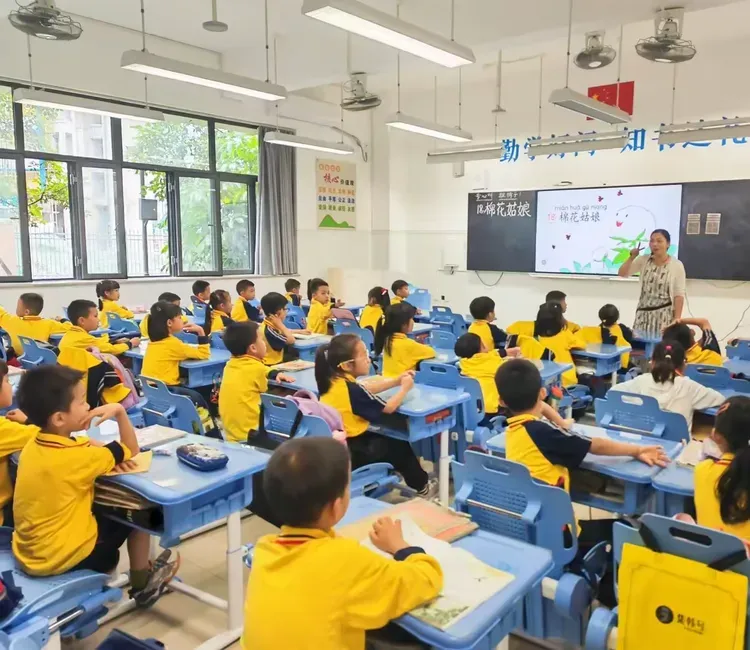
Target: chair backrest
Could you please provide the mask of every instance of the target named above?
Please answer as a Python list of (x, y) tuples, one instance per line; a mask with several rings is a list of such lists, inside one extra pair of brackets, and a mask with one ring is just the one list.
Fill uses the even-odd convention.
[(441, 388), (458, 389), (461, 378), (458, 368), (452, 365), (428, 361), (422, 361), (420, 365), (415, 377), (415, 383), (422, 384)]
[(450, 308), (445, 306), (433, 306), (430, 312), (430, 320), (433, 321), (434, 320), (438, 322), (452, 322), (454, 314)]
[(295, 402), (285, 397), (267, 394), (261, 394), (261, 403), (264, 421), (265, 433), (278, 442), (283, 442), (291, 437), (316, 436), (332, 437), (332, 432), (328, 424), (322, 418), (311, 415), (303, 415)]
[(294, 305), (291, 303), (287, 303), (287, 315), (291, 315), (303, 319), (305, 318), (305, 313), (301, 306)]
[(336, 319), (344, 319), (355, 320), (356, 323), (356, 318), (351, 310), (346, 308), (333, 308), (331, 311), (331, 316)]
[(292, 329), (304, 329), (306, 325), (306, 320), (304, 315), (300, 315), (296, 313), (288, 313), (285, 319), (285, 324), (291, 328), (290, 323), (294, 323), (297, 325)]
[[(562, 489), (532, 480), (527, 467), (499, 457), (467, 450), (464, 463), (452, 462), (456, 492), (455, 510), (470, 514), (472, 519), (482, 529), (548, 549), (552, 553), (554, 566), (551, 577), (559, 577), (576, 555), (577, 549), (576, 524), (570, 496)], [(564, 532), (566, 526), (570, 531), (572, 545), (566, 548)]]
[(650, 396), (637, 395), (618, 391), (609, 391), (605, 399), (595, 399), (595, 413), (597, 425), (604, 428), (656, 437), (678, 442), (691, 439), (686, 419), (680, 414), (661, 410), (656, 399)]
[(731, 346), (727, 344), (726, 348), (726, 353), (728, 358), (746, 360), (750, 360), (750, 340), (746, 339), (739, 339), (736, 345)]
[(304, 329), (302, 325), (293, 317), (287, 316), (284, 321), (284, 325), (289, 329), (294, 330), (299, 330)]
[(108, 320), (108, 327), (114, 334), (132, 334), (135, 336), (140, 336), (140, 330), (137, 324), (133, 321), (128, 319), (124, 319), (119, 315), (113, 312), (106, 312)]
[(24, 348), (24, 352), (18, 359), (22, 367), (27, 370), (44, 365), (55, 365), (58, 361), (55, 352), (51, 349), (46, 347), (40, 346), (36, 340), (23, 336), (19, 336), (19, 339)]
[(357, 335), (365, 344), (369, 352), (373, 354), (375, 345), (373, 332), (369, 329), (360, 327), (355, 319), (350, 319), (337, 319), (333, 324), (334, 332), (336, 335), (348, 333)]
[(207, 306), (203, 304), (195, 303), (194, 302), (193, 307), (194, 322), (199, 325), (201, 325), (205, 322), (206, 316)]
[(410, 294), (407, 301), (416, 308), (426, 313), (429, 313), (431, 305), (431, 296), (429, 291), (425, 289), (413, 287), (410, 284)]
[(190, 433), (201, 435), (205, 433), (200, 417), (194, 404), (188, 396), (174, 394), (170, 392), (165, 384), (161, 381), (141, 376), (141, 381), (143, 394), (147, 401), (143, 408), (144, 421), (147, 426), (158, 424)]
[(227, 350), (226, 346), (223, 339), (223, 331), (221, 332), (215, 332), (211, 333), (210, 338), (210, 347), (221, 350)]
[(729, 369), (722, 366), (716, 366), (697, 364), (688, 364), (686, 372), (686, 376), (703, 385), (718, 390), (732, 390), (745, 393), (750, 393), (750, 381), (745, 379), (733, 378)]
[(442, 349), (448, 349), (453, 350), (457, 340), (454, 333), (445, 330), (435, 329), (430, 332), (429, 340), (429, 344), (434, 347)]
[(197, 344), (198, 340), (198, 336), (192, 333), (184, 331), (179, 331), (174, 336), (185, 343), (190, 344)]
[(484, 419), (485, 409), (483, 396), (480, 384), (476, 379), (460, 375), (458, 386), (470, 395), (470, 399), (462, 404), (462, 408), (461, 413), (463, 417), (463, 425), (466, 430), (475, 430), (481, 420)]

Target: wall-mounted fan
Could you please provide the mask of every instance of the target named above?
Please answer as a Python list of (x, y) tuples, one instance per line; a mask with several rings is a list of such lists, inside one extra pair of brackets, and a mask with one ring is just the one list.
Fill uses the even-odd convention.
[(648, 60), (661, 63), (678, 63), (691, 60), (697, 52), (691, 41), (682, 39), (682, 30), (684, 14), (684, 7), (673, 7), (657, 11), (655, 18), (655, 36), (639, 40), (635, 47), (638, 55)]
[(71, 16), (57, 9), (54, 0), (35, 0), (27, 5), (18, 4), (18, 9), (10, 12), (8, 19), (15, 28), (29, 35), (48, 40), (55, 40), (66, 41), (79, 39), (83, 30), (81, 24), (73, 20)]

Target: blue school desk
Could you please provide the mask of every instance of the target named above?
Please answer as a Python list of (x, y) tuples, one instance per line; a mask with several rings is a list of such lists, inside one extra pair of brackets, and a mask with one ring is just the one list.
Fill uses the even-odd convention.
[(750, 360), (735, 358), (729, 358), (724, 363), (724, 367), (728, 368), (733, 375), (737, 375), (741, 374), (750, 378)]
[[(749, 396), (747, 392), (739, 392), (735, 390), (731, 389), (718, 389), (719, 394), (720, 393), (727, 399), (734, 396), (743, 396), (747, 397)], [(699, 412), (701, 412), (715, 417), (718, 412), (719, 407), (710, 407)]]
[[(201, 647), (223, 648), (240, 638), (243, 623), (242, 610), (244, 599), (240, 513), (252, 500), (252, 476), (265, 468), (271, 455), (252, 448), (189, 434), (179, 439), (159, 446), (157, 449), (171, 451), (171, 456), (154, 455), (149, 472), (97, 479), (124, 486), (160, 506), (164, 517), (163, 530), (146, 530), (153, 535), (161, 537), (161, 545), (165, 547), (179, 544), (180, 536), (227, 517), (226, 546), (228, 597), (225, 601), (179, 581), (172, 582), (170, 588), (227, 611), (228, 617), (228, 631), (218, 636), (216, 646), (205, 645)], [(226, 468), (211, 472), (199, 472), (176, 460), (175, 448), (187, 443), (200, 443), (219, 449), (230, 458)], [(97, 429), (91, 429), (90, 436), (106, 443), (118, 438), (116, 434), (104, 435)]]
[(320, 346), (330, 342), (331, 336), (321, 334), (310, 338), (300, 339), (296, 339), (293, 346), (298, 352), (301, 360), (314, 361), (317, 350)]
[(542, 379), (543, 385), (548, 388), (554, 386), (559, 385), (561, 381), (561, 377), (563, 373), (573, 368), (573, 364), (563, 364), (552, 361), (546, 361), (542, 361), (543, 366), (540, 370), (540, 374)]
[(435, 330), (435, 325), (428, 323), (424, 323), (418, 322), (413, 325), (413, 331), (406, 335), (410, 338), (415, 339), (427, 336), (434, 328)]
[(672, 461), (669, 466), (659, 471), (652, 480), (652, 484), (656, 491), (656, 513), (662, 515), (671, 517), (686, 510), (686, 501), (694, 496), (695, 485), (694, 480), (694, 467), (678, 465), (676, 461)]
[[(656, 466), (649, 466), (633, 458), (601, 456), (589, 453), (579, 467), (623, 483), (623, 494), (603, 495), (578, 492), (571, 492), (571, 498), (574, 502), (625, 515), (640, 514), (646, 510), (647, 502), (653, 493), (652, 484), (653, 479), (663, 468)], [(593, 426), (576, 424), (572, 430), (588, 437), (605, 436), (619, 442), (634, 444), (661, 444), (670, 460), (678, 456), (682, 448), (681, 443), (667, 440), (655, 440), (647, 436), (612, 431)], [(488, 439), (487, 445), (490, 452), (505, 457), (506, 432)]]
[[(553, 566), (551, 553), (546, 549), (478, 529), (470, 535), (454, 542), (453, 546), (464, 549), (488, 565), (513, 574), (515, 579), (472, 612), (444, 631), (420, 621), (408, 614), (396, 619), (397, 624), (432, 647), (442, 650), (454, 650), (487, 649), (496, 647), (509, 633), (523, 625), (524, 599), (533, 592), (541, 593), (541, 581)], [(376, 513), (387, 515), (390, 505), (367, 497), (356, 497), (351, 500), (347, 513), (338, 526), (344, 526)]]
[[(206, 360), (188, 360), (180, 362), (181, 374), (186, 377), (185, 386), (189, 388), (198, 388), (206, 386), (212, 386), (216, 379), (220, 380), (224, 367), (231, 357), (231, 353), (226, 350), (211, 348), (211, 357)], [(148, 341), (142, 341), (140, 347), (127, 351), (124, 355), (133, 360), (132, 369), (135, 376), (141, 375), (144, 356), (148, 345)]]
[(643, 350), (643, 356), (649, 360), (652, 358), (655, 346), (662, 340), (662, 336), (660, 334), (648, 332), (641, 330), (633, 330), (633, 353)]
[[(49, 342), (53, 345), (58, 346), (64, 335), (65, 334), (52, 334), (49, 338)], [(110, 329), (99, 329), (95, 330), (92, 330), (89, 334), (95, 337), (99, 337), (106, 334), (110, 333)], [(121, 338), (134, 338), (132, 337), (122, 336)]]
[(632, 351), (630, 346), (620, 346), (608, 344), (588, 344), (585, 349), (570, 350), (574, 360), (581, 361), (595, 361), (594, 376), (599, 377), (611, 375), (612, 386), (617, 383), (617, 373), (621, 365), (621, 354)]

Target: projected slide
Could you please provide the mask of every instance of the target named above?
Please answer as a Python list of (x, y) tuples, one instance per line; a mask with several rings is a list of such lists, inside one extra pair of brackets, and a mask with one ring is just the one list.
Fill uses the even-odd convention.
[(601, 188), (540, 191), (537, 196), (536, 223), (536, 245), (535, 268), (536, 272), (614, 275), (627, 258), (631, 249), (641, 246), (644, 254), (648, 253), (649, 233), (658, 228), (666, 229), (671, 235), (670, 255), (677, 256), (678, 251), (682, 190), (682, 185), (654, 186), (605, 187)]

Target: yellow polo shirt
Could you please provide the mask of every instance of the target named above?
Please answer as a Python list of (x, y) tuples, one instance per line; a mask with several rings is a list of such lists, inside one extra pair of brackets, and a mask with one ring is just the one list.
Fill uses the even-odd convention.
[(39, 431), (39, 427), (14, 422), (0, 415), (0, 526), (3, 521), (3, 509), (13, 498), (13, 487), (10, 477), (8, 464), (11, 455), (22, 450), (28, 442), (34, 438)]
[(105, 334), (99, 337), (94, 337), (88, 332), (77, 326), (73, 326), (63, 337), (58, 346), (60, 350), (67, 348), (74, 348), (84, 350), (91, 348), (97, 348), (103, 353), (107, 354), (120, 355), (132, 348), (129, 342), (113, 344), (109, 342), (109, 336)]
[(750, 542), (750, 521), (734, 524), (727, 524), (722, 521), (720, 510), (720, 503), (716, 493), (718, 481), (734, 459), (734, 454), (728, 453), (722, 455), (719, 460), (711, 459), (702, 460), (696, 467), (694, 473), (695, 491), (694, 495), (698, 525), (728, 533), (739, 537), (745, 541)]
[(199, 337), (199, 346), (191, 346), (170, 335), (165, 339), (158, 341), (151, 341), (146, 349), (141, 374), (146, 377), (162, 381), (169, 386), (180, 384), (179, 367), (180, 362), (187, 360), (208, 360), (211, 354), (207, 337)]
[(257, 431), (259, 425), (260, 403), (260, 394), (268, 391), (268, 375), (271, 370), (262, 360), (248, 355), (244, 355), (230, 358), (224, 370), (219, 396), (219, 411), (227, 440), (234, 442), (246, 442), (249, 431)]
[(423, 344), (409, 338), (403, 333), (393, 334), (390, 354), (385, 348), (383, 352), (383, 375), (386, 377), (396, 377), (409, 370), (414, 370), (420, 361), (434, 358), (436, 354), (434, 349), (428, 345)]
[(10, 313), (0, 307), (0, 328), (5, 329), (11, 338), (11, 345), (19, 357), (23, 352), (23, 347), (18, 336), (24, 336), (39, 341), (49, 342), (50, 336), (54, 334), (65, 334), (71, 327), (71, 323), (63, 323), (38, 316), (27, 316), (21, 317)]
[(134, 317), (134, 313), (126, 308), (121, 306), (118, 302), (104, 299), (102, 299), (102, 309), (100, 310), (99, 317), (100, 324), (102, 328), (108, 327), (108, 320), (107, 313), (111, 312), (116, 314), (125, 319), (131, 319)]
[(484, 413), (498, 413), (500, 400), (495, 379), (497, 371), (503, 362), (498, 350), (491, 351), (478, 353), (469, 358), (462, 358), (459, 362), (459, 366), (463, 375), (477, 380), (480, 385), (484, 402)]
[(311, 333), (320, 334), (328, 334), (328, 322), (331, 317), (331, 311), (332, 307), (330, 303), (324, 305), (316, 300), (312, 300), (307, 318), (307, 328)]

